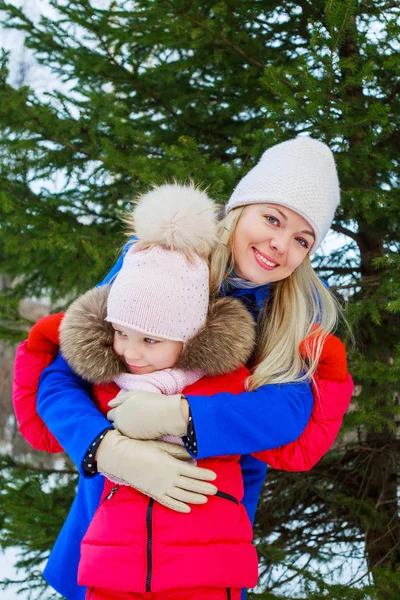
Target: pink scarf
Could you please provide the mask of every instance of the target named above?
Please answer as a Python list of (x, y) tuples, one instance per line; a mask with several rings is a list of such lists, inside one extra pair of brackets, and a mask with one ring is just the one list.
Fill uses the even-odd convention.
[[(122, 374), (114, 379), (115, 383), (124, 391), (143, 390), (168, 395), (172, 395), (182, 393), (183, 389), (201, 379), (205, 374), (199, 371), (185, 371), (173, 368), (153, 372), (154, 373), (139, 375), (128, 373)], [(183, 445), (182, 439), (177, 436), (163, 436), (161, 439), (168, 442)]]

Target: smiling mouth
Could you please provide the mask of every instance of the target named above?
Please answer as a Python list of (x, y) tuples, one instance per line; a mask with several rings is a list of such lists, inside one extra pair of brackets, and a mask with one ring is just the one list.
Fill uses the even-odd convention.
[(265, 258), (265, 256), (260, 253), (256, 248), (253, 248), (253, 251), (257, 260), (264, 265), (270, 269), (271, 269), (275, 268), (279, 266), (279, 263), (274, 262)]

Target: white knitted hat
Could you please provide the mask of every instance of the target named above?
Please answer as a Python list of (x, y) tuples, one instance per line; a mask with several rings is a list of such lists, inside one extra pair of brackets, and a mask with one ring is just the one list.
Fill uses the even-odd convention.
[(327, 233), (332, 222), (335, 211), (340, 201), (340, 192), (338, 176), (332, 152), (326, 144), (309, 137), (297, 137), (297, 138), (278, 144), (265, 151), (257, 165), (242, 178), (233, 192), (226, 207), (227, 214), (234, 208), (251, 204), (268, 203), (278, 204), (293, 210), (304, 218), (312, 227), (316, 237), (312, 250), (314, 252), (320, 244)]
[(143, 244), (151, 244), (150, 248), (133, 245), (125, 257), (123, 265), (111, 287), (108, 299), (106, 320), (156, 337), (185, 342), (192, 338), (205, 324), (209, 306), (209, 270), (206, 258), (212, 249), (216, 239), (216, 207), (205, 193), (191, 186), (165, 185), (154, 189), (140, 198), (134, 212), (137, 238)]

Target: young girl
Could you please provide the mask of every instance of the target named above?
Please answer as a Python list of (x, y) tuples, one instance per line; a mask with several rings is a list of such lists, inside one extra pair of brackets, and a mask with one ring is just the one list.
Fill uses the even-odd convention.
[[(183, 418), (175, 399), (159, 396), (166, 404), (159, 403), (154, 413), (154, 397), (148, 395), (151, 418), (158, 435), (181, 432), (182, 423), (189, 422), (188, 441), (196, 457), (253, 452), (286, 444), (286, 448), (264, 453), (262, 457), (273, 464), (279, 454), (285, 468), (299, 470), (311, 467), (327, 450), (335, 439), (351, 395), (352, 385), (347, 373), (343, 348), (332, 349), (338, 342), (333, 338), (323, 346), (318, 374), (338, 381), (319, 382), (321, 392), (314, 405), (312, 418), (298, 441), (289, 443), (299, 436), (310, 416), (311, 396), (308, 381), (279, 385), (289, 368), (292, 379), (309, 366), (299, 359), (297, 340), (304, 340), (316, 322), (326, 323), (325, 315), (336, 312), (308, 264), (309, 245), (315, 248), (327, 231), (339, 198), (338, 182), (332, 155), (325, 145), (307, 138), (299, 138), (271, 148), (238, 187), (243, 205), (256, 205), (260, 211), (245, 220), (247, 208), (238, 210), (222, 224), (227, 250), (224, 256), (216, 252), (211, 271), (214, 280), (224, 278), (222, 293), (241, 299), (255, 317), (260, 316), (260, 326), (270, 321), (270, 329), (259, 337), (257, 349), (257, 369), (269, 367), (268, 349), (273, 369), (279, 369), (282, 360), (281, 373), (266, 373), (253, 391), (237, 394), (187, 395), (193, 418)], [(80, 481), (78, 493), (67, 524), (60, 535), (45, 573), (49, 582), (68, 598), (82, 598), (82, 588), (76, 588), (77, 546), (97, 505), (102, 482), (100, 478), (89, 479), (87, 462), (84, 470), (83, 461), (94, 439), (110, 458), (107, 469), (113, 476), (121, 477), (161, 502), (176, 502), (175, 508), (182, 511), (182, 492), (192, 489), (194, 479), (190, 476), (179, 479), (183, 464), (163, 451), (155, 452), (155, 442), (149, 441), (146, 450), (139, 457), (133, 447), (135, 441), (127, 439), (124, 451), (114, 445), (108, 425), (94, 408), (90, 398), (90, 388), (81, 383), (59, 355), (43, 375), (38, 400), (39, 412), (57, 435), (64, 448), (71, 454), (84, 477)], [(265, 470), (260, 462), (249, 456), (242, 456), (240, 464), (244, 481), (244, 505), (252, 521)], [(167, 461), (174, 466), (160, 491), (157, 480), (144, 480), (138, 470), (145, 454), (147, 467), (160, 465)], [(130, 402), (124, 402), (115, 408), (112, 417), (122, 426), (120, 417)], [(141, 403), (135, 418), (138, 425), (144, 418), (147, 429), (146, 404)], [(308, 355), (313, 369), (320, 353), (318, 348)], [(121, 259), (107, 279), (112, 280), (122, 264)], [(64, 400), (66, 393), (72, 398), (67, 411)], [(236, 276), (226, 269), (234, 262)], [(335, 367), (335, 354), (341, 358), (341, 363)], [(162, 412), (161, 423), (157, 421), (157, 410)], [(136, 398), (130, 394), (131, 403)]]
[[(121, 390), (142, 390), (180, 396), (183, 389), (206, 394), (225, 388), (235, 393), (243, 391), (248, 372), (245, 368), (233, 372), (250, 358), (254, 343), (254, 322), (240, 302), (229, 297), (209, 303), (209, 272), (206, 260), (215, 240), (216, 226), (215, 209), (205, 194), (192, 188), (175, 186), (158, 187), (140, 199), (134, 212), (136, 231), (139, 241), (128, 251), (122, 268), (110, 289), (106, 286), (90, 291), (73, 303), (62, 322), (60, 329), (60, 349), (71, 367), (87, 381), (96, 384), (114, 381)], [(151, 589), (161, 598), (239, 598), (241, 586), (255, 586), (257, 579), (257, 558), (252, 542), (251, 523), (242, 504), (243, 488), (238, 455), (224, 458), (199, 461), (201, 469), (209, 468), (217, 475), (218, 491), (205, 506), (195, 506), (189, 516), (173, 512), (111, 475), (106, 479), (102, 500), (82, 542), (78, 583), (89, 587), (88, 595), (91, 599), (120, 596), (135, 599)], [(115, 386), (94, 386), (94, 397), (99, 407), (107, 413), (109, 400), (116, 394)], [(101, 447), (96, 456), (99, 471), (108, 476), (108, 456), (103, 457)], [(116, 430), (109, 433), (119, 449), (127, 444), (123, 436)], [(161, 480), (165, 473), (156, 470), (148, 471), (143, 463), (148, 478)], [(180, 438), (168, 436), (166, 440), (181, 443)], [(135, 451), (140, 453), (143, 442), (137, 441)], [(200, 382), (204, 375), (217, 376)], [(232, 373), (223, 379), (216, 375)], [(199, 470), (206, 477), (214, 474)], [(228, 342), (229, 352), (223, 349)]]

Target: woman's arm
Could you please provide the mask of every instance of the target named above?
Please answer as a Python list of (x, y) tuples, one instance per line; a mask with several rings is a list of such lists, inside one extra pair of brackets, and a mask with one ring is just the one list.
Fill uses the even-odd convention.
[[(344, 344), (332, 334), (325, 338), (315, 378), (318, 386), (314, 388), (315, 403), (310, 396), (311, 392), (307, 384), (266, 385), (253, 392), (244, 392), (238, 395), (229, 393), (229, 380), (223, 392), (208, 397), (187, 390), (186, 398), (178, 396), (161, 398), (151, 394), (142, 393), (126, 394), (122, 403), (111, 412), (117, 427), (129, 436), (145, 439), (174, 432), (183, 436), (187, 432), (185, 443), (190, 452), (198, 458), (221, 454), (252, 453), (274, 467), (289, 470), (308, 470), (329, 450), (335, 440), (351, 399), (353, 384), (347, 370), (346, 350)], [(309, 351), (306, 344), (300, 350), (307, 359)], [(310, 407), (313, 403), (312, 415), (309, 420)]]
[[(303, 471), (311, 469), (331, 447), (337, 436), (347, 409), (350, 403), (354, 386), (347, 369), (346, 347), (340, 339), (329, 333), (325, 338), (319, 359), (313, 386), (314, 401), (311, 417), (299, 438), (283, 446), (274, 449), (253, 453), (257, 457), (275, 468), (292, 471)], [(310, 359), (312, 354), (315, 350), (313, 345), (308, 345), (307, 340), (300, 345), (300, 351), (306, 359)], [(190, 450), (194, 450), (193, 440), (198, 446), (197, 431), (191, 430), (188, 439)], [(190, 422), (196, 424), (194, 417)]]
[[(110, 431), (111, 425), (94, 405), (90, 395), (91, 387), (75, 375), (60, 353), (53, 363), (43, 373), (37, 400), (37, 406), (39, 415), (56, 436), (59, 442), (75, 463), (81, 474), (85, 476), (91, 476), (83, 467), (83, 463), (90, 447), (103, 432), (103, 437), (93, 450), (93, 463), (97, 454), (99, 471), (135, 487), (164, 505), (179, 512), (190, 512), (190, 507), (184, 503), (201, 504), (207, 501), (206, 495), (214, 495), (218, 489), (207, 481), (215, 480), (215, 473), (185, 462), (189, 456), (183, 447), (151, 440), (140, 442), (127, 438), (114, 430)], [(158, 471), (164, 475), (156, 478), (150, 475)]]
[(71, 458), (82, 475), (88, 476), (87, 472), (82, 469), (83, 460), (90, 446), (101, 433), (112, 426), (96, 407), (91, 397), (91, 385), (86, 383), (72, 371), (60, 353), (59, 353), (51, 365), (44, 370), (40, 379), (37, 400), (37, 410), (39, 415), (56, 437), (58, 441)]
[(191, 450), (197, 458), (222, 455), (239, 454), (248, 454), (288, 444), (298, 438), (306, 426), (311, 414), (313, 403), (313, 396), (310, 383), (291, 383), (278, 385), (265, 385), (252, 392), (243, 392), (237, 395), (226, 393), (220, 393), (210, 397), (200, 396), (187, 396), (194, 427), (197, 453), (193, 447)]
[[(202, 390), (200, 395), (195, 394), (193, 389), (184, 390), (185, 398), (180, 395), (166, 396), (144, 391), (127, 392), (120, 394), (117, 407), (112, 403), (113, 410), (108, 415), (114, 422), (116, 427), (126, 435), (135, 439), (152, 439), (171, 434), (187, 437), (186, 446), (193, 455), (199, 458), (222, 455), (247, 454), (287, 444), (298, 438), (305, 427), (310, 417), (313, 403), (313, 396), (310, 383), (291, 383), (279, 385), (265, 385), (255, 391), (238, 393), (230, 384), (241, 371), (225, 376), (224, 387), (217, 386), (225, 391), (208, 395)], [(245, 376), (240, 387), (235, 389), (243, 389)]]

